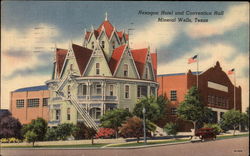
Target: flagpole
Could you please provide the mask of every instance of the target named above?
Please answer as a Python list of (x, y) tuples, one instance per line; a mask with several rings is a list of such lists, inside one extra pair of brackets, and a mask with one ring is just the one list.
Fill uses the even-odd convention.
[(234, 70), (234, 108), (236, 111), (236, 70)]
[(199, 63), (199, 55), (197, 55), (197, 70), (196, 74), (197, 78), (197, 90), (198, 88), (198, 75), (199, 65), (198, 61)]

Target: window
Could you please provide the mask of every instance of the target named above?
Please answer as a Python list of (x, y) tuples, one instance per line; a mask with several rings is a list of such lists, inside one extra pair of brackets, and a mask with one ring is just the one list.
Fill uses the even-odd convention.
[(74, 70), (73, 69), (73, 64), (70, 64), (70, 71)]
[(177, 113), (177, 108), (171, 108), (171, 115), (176, 115)]
[(208, 104), (211, 104), (211, 97), (212, 96), (208, 95)]
[(113, 85), (110, 85), (110, 96), (113, 96)]
[(100, 119), (101, 115), (101, 109), (99, 108), (91, 108), (89, 113), (92, 118), (95, 119)]
[(48, 106), (48, 98), (43, 98), (43, 106)]
[(94, 42), (95, 41), (91, 42), (91, 48), (94, 49)]
[(129, 97), (129, 86), (127, 85), (125, 85), (125, 98), (128, 99)]
[(56, 117), (55, 115), (56, 118), (54, 119), (59, 120), (60, 120), (61, 111), (58, 109), (54, 110), (56, 111)]
[(79, 84), (78, 89), (78, 96), (85, 96), (87, 93), (87, 85), (83, 84)]
[(96, 86), (96, 93), (97, 95), (101, 95), (102, 91), (101, 85), (99, 84), (97, 85)]
[(151, 95), (154, 95), (154, 97), (156, 92), (155, 91), (155, 87), (151, 87), (150, 89), (151, 93)]
[(128, 75), (128, 64), (124, 64), (124, 76), (127, 77)]
[(18, 99), (20, 100), (16, 100), (16, 107), (19, 108), (24, 107), (24, 99)]
[(137, 86), (137, 97), (139, 98), (143, 96), (145, 96), (146, 98), (147, 94), (147, 86)]
[(68, 99), (71, 95), (70, 96), (71, 93), (71, 86), (69, 84), (67, 89), (68, 95)]
[(215, 104), (215, 97), (213, 96), (211, 96), (211, 104)]
[(113, 41), (112, 44), (113, 49), (115, 49), (115, 41)]
[(177, 99), (177, 91), (175, 90), (171, 90), (170, 93), (170, 100), (172, 101), (176, 101)]
[(27, 102), (28, 107), (39, 107), (39, 99), (37, 98), (33, 99), (28, 99)]
[(104, 50), (105, 46), (105, 41), (102, 41), (101, 44), (101, 45)]
[(67, 120), (70, 120), (70, 108), (67, 108)]
[(96, 75), (100, 75), (100, 64), (98, 63), (96, 63)]
[(148, 68), (146, 66), (146, 69), (145, 78), (148, 79)]

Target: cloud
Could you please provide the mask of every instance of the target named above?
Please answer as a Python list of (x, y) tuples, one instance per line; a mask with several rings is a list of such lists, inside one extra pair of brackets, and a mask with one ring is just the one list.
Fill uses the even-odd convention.
[(132, 48), (144, 48), (149, 46), (153, 48), (158, 48), (161, 46), (166, 46), (170, 44), (175, 38), (178, 34), (178, 27), (180, 27), (176, 24), (166, 22), (162, 22), (152, 21), (150, 23), (144, 26), (141, 26), (137, 28), (133, 31), (132, 32), (133, 35), (130, 35), (130, 44)]
[[(184, 73), (188, 71), (190, 68), (193, 72), (197, 70), (196, 63), (190, 64), (188, 66), (187, 61), (188, 59), (196, 54), (200, 55), (199, 56), (199, 71), (205, 71), (211, 67), (215, 65), (216, 61), (219, 61), (223, 71), (227, 72), (229, 70), (233, 68), (235, 68), (236, 72), (237, 86), (240, 85), (242, 88), (242, 103), (243, 107), (242, 110), (245, 111), (247, 106), (249, 105), (249, 72), (246, 73), (246, 71), (249, 71), (248, 60), (249, 62), (248, 57), (249, 59), (248, 53), (238, 53), (238, 51), (232, 46), (228, 44), (224, 43), (218, 43), (214, 44), (202, 44), (201, 46), (193, 48), (193, 49), (187, 52), (181, 57), (172, 62), (167, 63), (160, 66), (158, 66), (158, 73), (160, 74), (175, 73)], [(231, 81), (233, 82), (233, 78), (234, 77), (230, 76)], [(234, 56), (234, 59), (231, 59), (232, 56)]]
[(248, 24), (249, 22), (249, 6), (248, 2), (243, 4), (231, 6), (224, 14), (224, 17), (214, 20), (207, 23), (193, 23), (189, 25), (186, 29), (187, 34), (193, 38), (209, 37), (210, 36), (216, 35), (220, 35), (224, 34), (224, 32), (234, 29), (243, 24)]

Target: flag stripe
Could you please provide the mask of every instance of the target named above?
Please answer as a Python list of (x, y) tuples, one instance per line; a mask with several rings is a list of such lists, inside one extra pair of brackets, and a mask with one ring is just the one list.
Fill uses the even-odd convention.
[(197, 62), (197, 55), (194, 56), (188, 59), (188, 64), (190, 64), (196, 62)]

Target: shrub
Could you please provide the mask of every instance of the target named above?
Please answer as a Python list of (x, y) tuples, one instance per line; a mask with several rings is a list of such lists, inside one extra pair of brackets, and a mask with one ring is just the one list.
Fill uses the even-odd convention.
[(178, 128), (177, 124), (170, 122), (171, 123), (167, 123), (164, 127), (164, 131), (169, 135), (173, 135), (175, 137), (176, 136), (178, 132)]
[(100, 128), (97, 133), (96, 136), (96, 138), (110, 138), (115, 137), (115, 130), (110, 128)]
[(2, 138), (1, 141), (1, 143), (8, 143), (9, 141), (9, 139), (7, 138)]
[(54, 128), (48, 128), (46, 133), (45, 136), (45, 140), (48, 141), (54, 141), (58, 140), (57, 137), (56, 129)]
[(215, 124), (207, 123), (209, 124), (205, 124), (204, 127), (205, 128), (213, 128), (216, 134), (217, 135), (218, 135), (223, 131), (219, 124)]

